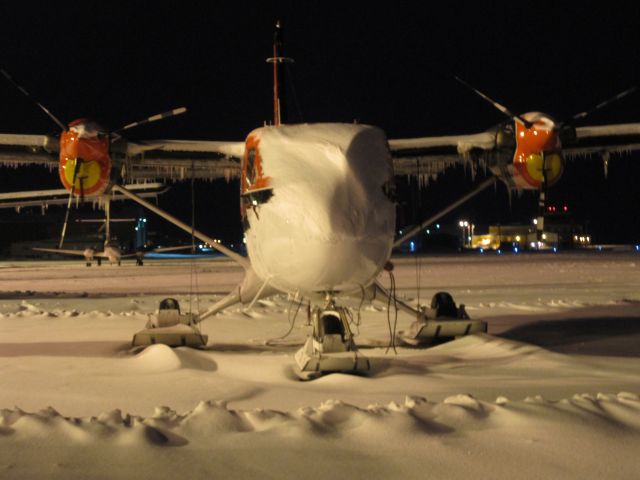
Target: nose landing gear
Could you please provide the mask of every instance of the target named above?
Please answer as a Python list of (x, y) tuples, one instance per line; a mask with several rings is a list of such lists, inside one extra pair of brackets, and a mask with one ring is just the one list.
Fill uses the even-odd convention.
[(359, 352), (353, 338), (353, 334), (349, 327), (349, 316), (346, 308), (336, 306), (331, 299), (324, 309), (317, 308), (312, 312), (311, 319), (313, 330), (312, 335), (308, 337), (302, 348), (295, 353), (296, 373), (301, 379), (307, 380), (319, 377), (323, 374), (336, 372), (349, 373), (366, 373), (370, 368), (369, 360)]

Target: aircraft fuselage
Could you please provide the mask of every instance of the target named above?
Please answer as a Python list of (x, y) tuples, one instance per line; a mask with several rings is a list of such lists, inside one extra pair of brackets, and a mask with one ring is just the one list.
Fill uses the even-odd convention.
[(255, 272), (279, 290), (310, 295), (332, 292), (356, 292), (372, 283), (390, 256), (395, 230), (395, 205), (389, 197), (393, 179), (393, 170), (386, 137), (382, 130), (372, 126), (353, 124), (303, 124), (259, 128), (250, 133), (247, 139), (241, 174), (241, 207), (248, 253)]

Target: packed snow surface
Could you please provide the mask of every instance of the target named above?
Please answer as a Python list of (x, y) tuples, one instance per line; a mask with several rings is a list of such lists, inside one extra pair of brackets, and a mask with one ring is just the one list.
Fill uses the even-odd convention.
[[(389, 324), (393, 328), (395, 312), (385, 304), (343, 299), (360, 322), (356, 339), (373, 366), (368, 376), (333, 374), (303, 383), (292, 373), (293, 356), (308, 334), (305, 307), (283, 295), (259, 302), (250, 312), (236, 306), (202, 323), (210, 343), (202, 350), (154, 345), (143, 350), (129, 347), (133, 333), (142, 329), (162, 298), (173, 296), (181, 302), (182, 310), (203, 311), (242, 280), (242, 270), (225, 260), (149, 261), (142, 268), (131, 265), (86, 268), (83, 262), (0, 262), (0, 479), (8, 478), (317, 478), (636, 478), (640, 439), (640, 254), (592, 252), (588, 253), (490, 256), (466, 255), (394, 259), (399, 298), (424, 305), (436, 291), (448, 290), (472, 317), (486, 319), (490, 331), (423, 349), (389, 345)], [(396, 329), (406, 330), (414, 319), (400, 312)]]

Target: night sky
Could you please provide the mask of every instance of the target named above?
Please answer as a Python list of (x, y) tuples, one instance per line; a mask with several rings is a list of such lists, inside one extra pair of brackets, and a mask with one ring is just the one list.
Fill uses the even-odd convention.
[[(285, 54), (295, 59), (287, 78), (287, 122), (356, 121), (381, 126), (391, 138), (480, 132), (505, 119), (502, 114), (451, 78), (455, 73), (516, 112), (544, 111), (562, 120), (640, 82), (640, 5), (635, 2), (481, 2), (474, 6), (451, 2), (389, 2), (382, 6), (367, 2), (294, 1), (290, 2), (180, 2), (164, 8), (156, 2), (2, 2), (0, 9), (1, 66), (64, 122), (88, 116), (111, 128), (184, 104), (189, 110), (188, 114), (131, 131), (127, 138), (182, 138), (242, 141), (248, 132), (272, 117), (271, 71), (264, 58), (270, 56), (274, 22), (280, 18), (284, 24)], [(599, 159), (570, 163), (561, 182), (550, 191), (551, 202), (568, 204), (576, 221), (585, 222), (597, 242), (640, 242), (639, 155), (614, 158), (606, 181)], [(196, 183), (196, 212), (215, 212), (197, 215), (197, 227), (230, 242), (240, 236), (237, 183)], [(536, 195), (509, 198), (503, 186), (488, 192), (444, 220), (452, 222), (464, 217), (480, 224), (526, 221), (535, 215)], [(58, 133), (57, 126), (5, 81), (0, 78), (0, 133)], [(465, 192), (474, 182), (463, 169), (456, 169), (428, 187), (417, 206), (415, 192), (401, 179), (403, 205), (399, 218), (410, 223), (420, 211), (426, 216)], [(57, 175), (39, 169), (0, 170), (2, 190), (58, 188)], [(590, 117), (578, 125), (640, 122), (640, 94), (636, 94)], [(161, 198), (160, 205), (189, 221), (189, 184), (185, 182)], [(11, 225), (17, 221), (14, 212), (0, 211), (0, 220)], [(49, 209), (49, 221), (59, 222), (61, 207)], [(42, 218), (37, 214), (22, 213), (20, 219), (30, 223)], [(152, 219), (153, 228), (162, 229), (162, 221)], [(138, 208), (118, 206), (124, 214)]]

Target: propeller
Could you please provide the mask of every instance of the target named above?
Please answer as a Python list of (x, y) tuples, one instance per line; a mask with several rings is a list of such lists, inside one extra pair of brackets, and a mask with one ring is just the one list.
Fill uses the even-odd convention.
[(572, 124), (577, 121), (585, 118), (595, 112), (619, 100), (636, 92), (638, 88), (637, 84), (599, 103), (592, 108), (576, 114), (569, 118), (568, 120), (557, 123), (555, 129), (560, 130)]
[[(73, 177), (72, 185), (68, 199), (63, 226), (61, 233), (60, 241), (58, 247), (60, 249), (62, 248), (69, 218), (71, 204), (75, 190), (76, 181), (81, 165), (81, 160), (76, 158), (76, 162), (74, 170)], [(81, 193), (82, 191), (82, 178), (81, 180)]]
[(513, 113), (506, 107), (494, 100), (459, 77), (455, 76), (453, 77), (460, 83), (473, 91), (482, 98), (491, 104), (497, 109), (505, 115), (511, 119), (520, 123), (527, 128), (531, 128), (533, 124), (520, 116)]
[[(574, 115), (567, 120), (556, 122), (553, 128), (556, 131), (561, 131), (571, 127), (571, 125), (577, 121), (585, 118), (595, 112), (632, 94), (638, 90), (638, 85), (635, 85), (599, 103), (592, 108), (578, 113)], [(488, 102), (505, 115), (515, 121), (517, 121), (529, 129), (533, 124), (520, 116), (513, 113), (506, 107), (491, 98), (464, 80), (459, 77), (454, 75), (455, 80), (474, 92)]]
[[(13, 79), (6, 70), (0, 68), (0, 73), (19, 91), (35, 104), (58, 126), (64, 131), (68, 131), (68, 127), (48, 109), (34, 98), (27, 90)], [(69, 217), (70, 209), (75, 189), (76, 182), (81, 165), (81, 159), (76, 159), (71, 190), (68, 200), (66, 212), (58, 248), (61, 249), (63, 245), (65, 235)], [(81, 192), (83, 195), (82, 178), (81, 180)]]
[[(574, 123), (587, 117), (593, 113), (634, 93), (638, 90), (638, 84), (627, 89), (599, 103), (592, 108), (578, 113), (563, 121), (557, 122), (553, 125), (553, 131), (557, 132), (563, 145), (572, 143), (576, 138)], [(548, 178), (547, 157), (542, 151), (542, 173), (543, 179), (540, 188), (538, 205), (539, 213), (537, 220), (537, 233), (538, 241), (540, 241), (544, 228), (544, 219), (546, 212), (546, 203), (548, 187)], [(522, 124), (527, 128), (531, 128), (533, 124), (512, 112), (506, 107), (491, 98), (459, 77), (454, 75), (454, 78), (463, 85), (474, 92), (505, 115), (513, 120)]]
[[(77, 157), (74, 171), (72, 185), (69, 195), (65, 217), (58, 248), (62, 248), (67, 227), (72, 201), (74, 195), (76, 190), (76, 180), (79, 180), (80, 196), (80, 202), (84, 202), (84, 178), (78, 176), (83, 160)], [(151, 116), (139, 121), (128, 124), (107, 134), (111, 137), (111, 143), (121, 136), (117, 133), (142, 125), (185, 113), (187, 111), (186, 107), (180, 107), (155, 115)], [(109, 241), (109, 224), (110, 220), (109, 215), (109, 198), (105, 200), (106, 227), (106, 240)]]
[(120, 138), (119, 132), (121, 132), (143, 125), (150, 123), (182, 114), (187, 111), (187, 107), (180, 107), (162, 113), (151, 116), (139, 121), (133, 122), (111, 132), (112, 142), (119, 138)]
[(12, 77), (4, 69), (0, 69), (0, 73), (16, 88), (30, 100), (34, 103), (52, 120), (65, 132), (68, 128), (63, 123), (44, 106), (33, 97), (30, 94), (26, 89), (14, 81)]
[[(76, 158), (72, 182), (67, 204), (64, 221), (58, 248), (62, 248), (69, 218), (72, 201), (76, 190), (76, 181), (79, 181), (80, 197), (80, 201), (84, 202), (84, 177), (78, 177), (83, 161), (81, 158)], [(153, 115), (144, 119), (125, 125), (118, 129), (108, 133), (111, 143), (120, 138), (119, 132), (121, 132), (146, 124), (185, 113), (187, 111), (186, 107), (180, 107), (159, 114)], [(34, 98), (26, 89), (16, 82), (13, 79), (6, 70), (0, 68), (0, 73), (17, 89), (31, 101), (37, 105), (41, 110), (65, 132), (70, 128), (53, 114), (43, 105)], [(104, 208), (108, 209), (108, 205)], [(109, 201), (107, 198), (107, 205)]]

